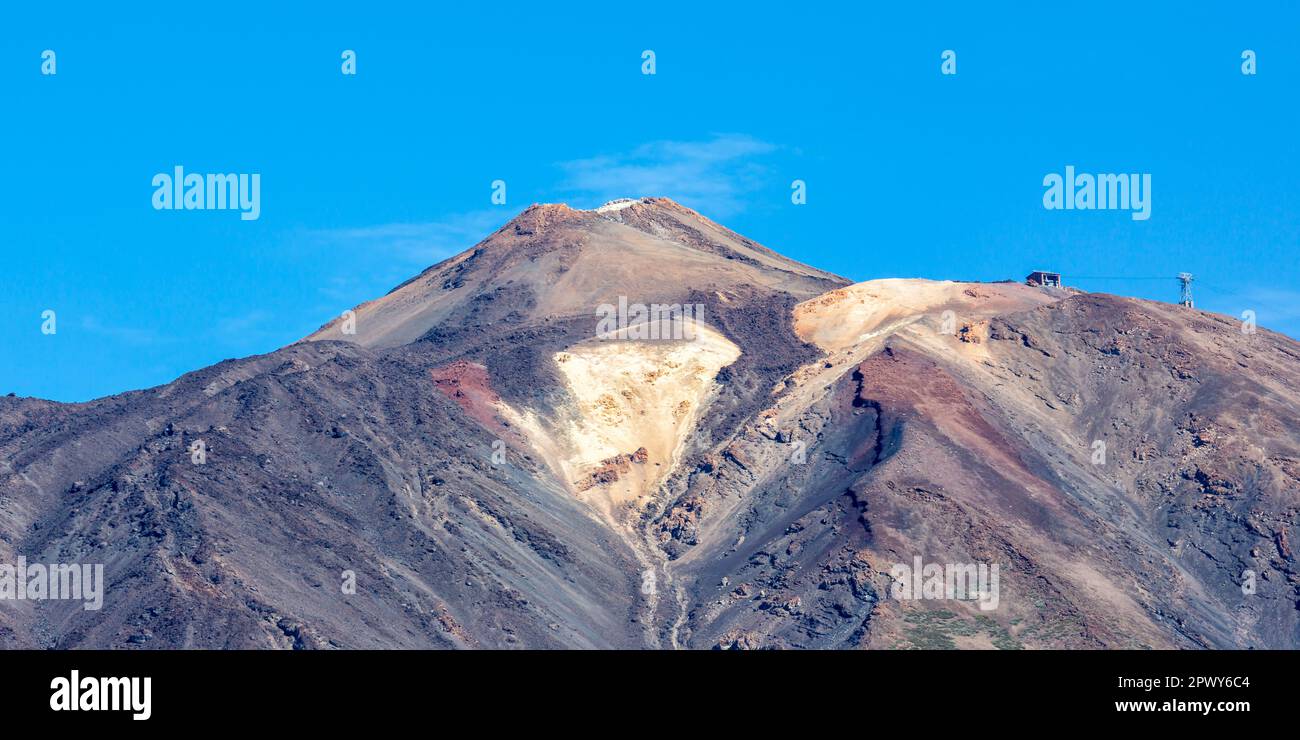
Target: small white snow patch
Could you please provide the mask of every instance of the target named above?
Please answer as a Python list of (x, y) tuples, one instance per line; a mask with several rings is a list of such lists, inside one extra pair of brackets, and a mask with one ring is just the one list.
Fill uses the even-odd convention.
[(638, 202), (638, 200), (630, 198), (621, 198), (612, 200), (595, 209), (597, 213), (604, 213), (621, 210), (630, 206)]

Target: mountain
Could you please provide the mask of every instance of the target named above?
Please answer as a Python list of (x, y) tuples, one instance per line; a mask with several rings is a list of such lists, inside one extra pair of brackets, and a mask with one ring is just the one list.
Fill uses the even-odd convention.
[[(0, 647), (415, 648), (1300, 647), (1300, 576), (1295, 561), (1300, 463), (1300, 344), (1267, 330), (1244, 334), (1238, 321), (1178, 306), (1027, 284), (883, 279), (857, 284), (792, 261), (667, 199), (649, 198), (586, 210), (534, 205), (480, 243), (274, 353), (220, 363), (159, 387), (79, 404), (0, 398), (0, 563), (104, 563), (107, 586), (100, 611), (69, 600), (0, 600)], [(996, 564), (996, 599), (899, 599), (900, 564)]]

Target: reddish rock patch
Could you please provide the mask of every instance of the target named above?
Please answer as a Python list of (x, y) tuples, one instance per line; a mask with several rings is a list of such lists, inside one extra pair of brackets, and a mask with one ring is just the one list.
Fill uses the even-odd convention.
[(503, 430), (504, 426), (496, 414), (495, 406), (500, 397), (491, 389), (486, 368), (481, 365), (464, 361), (457, 361), (448, 365), (432, 369), (431, 374), (435, 389), (453, 401), (472, 418), (487, 428), (495, 430)]
[(645, 464), (648, 458), (648, 453), (646, 447), (641, 447), (632, 453), (620, 454), (603, 460), (598, 468), (574, 483), (578, 491), (584, 491), (598, 485), (607, 485), (618, 480), (620, 476), (629, 472), (631, 464)]

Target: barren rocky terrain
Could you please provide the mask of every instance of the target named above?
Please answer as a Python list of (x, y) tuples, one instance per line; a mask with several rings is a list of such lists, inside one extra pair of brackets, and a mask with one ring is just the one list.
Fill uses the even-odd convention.
[[(0, 561), (105, 563), (104, 609), (86, 612), (79, 601), (0, 601), (0, 647), (247, 648), (1300, 648), (1300, 577), (1295, 558), (1300, 507), (1300, 344), (1264, 329), (1244, 334), (1238, 321), (1177, 305), (1018, 284), (880, 280), (857, 284), (792, 261), (664, 198), (590, 211), (535, 205), (480, 243), (283, 349), (198, 370), (163, 386), (78, 404), (0, 397)], [(997, 563), (1002, 577), (996, 610), (962, 599), (897, 600), (891, 568), (919, 557), (930, 563)], [(690, 338), (643, 339), (628, 331), (598, 337), (598, 308), (620, 302), (703, 306)], [(196, 465), (190, 451), (201, 440), (207, 459)]]

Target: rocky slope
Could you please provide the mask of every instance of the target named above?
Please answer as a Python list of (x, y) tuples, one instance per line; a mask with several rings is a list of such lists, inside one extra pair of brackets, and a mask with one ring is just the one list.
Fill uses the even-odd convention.
[[(1244, 335), (1235, 320), (1137, 299), (1017, 285), (891, 280), (855, 284), (791, 261), (666, 199), (646, 199), (591, 211), (536, 205), (475, 246), (284, 349), (195, 371), (165, 386), (79, 404), (0, 398), (0, 562), (104, 562), (108, 585), (100, 612), (70, 601), (0, 601), (0, 647), (602, 647), (769, 648), (1300, 647), (1300, 578), (1295, 561), (1300, 463), (1300, 344), (1264, 330)], [(897, 600), (894, 565), (924, 562), (998, 564), (997, 608), (962, 599)], [(642, 338), (636, 313), (610, 333), (597, 325), (602, 304), (700, 306), (670, 337)]]
[[(859, 344), (827, 343), (826, 362), (799, 377), (766, 419), (761, 414), (702, 470), (682, 481), (666, 539), (689, 612), (678, 640), (692, 646), (867, 647), (1296, 647), (1300, 578), (1294, 561), (1300, 445), (1296, 342), (1270, 333), (1242, 334), (1237, 322), (1202, 312), (1112, 296), (1071, 293), (1042, 304), (1043, 295), (1026, 295), (1020, 310), (1005, 310), (1008, 294), (1039, 291), (1018, 286), (952, 285), (953, 301), (921, 301), (924, 314)], [(891, 567), (919, 556), (927, 563), (1000, 563), (1000, 605), (992, 612), (954, 601), (904, 602), (891, 598)], [(956, 331), (944, 332), (941, 306), (954, 306)], [(806, 441), (806, 464), (792, 464), (790, 448)], [(851, 288), (889, 296), (897, 286)], [(1248, 571), (1255, 574), (1253, 594), (1242, 592)], [(920, 294), (942, 287), (923, 283)]]

